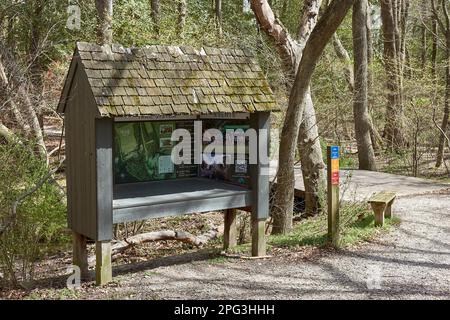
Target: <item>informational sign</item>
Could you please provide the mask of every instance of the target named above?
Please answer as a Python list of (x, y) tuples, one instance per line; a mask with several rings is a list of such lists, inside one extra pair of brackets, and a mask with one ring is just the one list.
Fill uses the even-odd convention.
[[(177, 142), (171, 140), (173, 131), (177, 129), (184, 129), (189, 131), (192, 137), (194, 137), (194, 120), (164, 121), (117, 122), (114, 126), (114, 175), (115, 183), (129, 183), (192, 177), (198, 176), (217, 180), (221, 180), (240, 185), (249, 186), (249, 168), (248, 139), (242, 139), (244, 143), (240, 145), (236, 139), (227, 139), (227, 131), (241, 130), (245, 132), (249, 127), (247, 121), (238, 119), (231, 120), (227, 119), (204, 119), (202, 124), (204, 132), (211, 128), (217, 129), (222, 133), (224, 146), (227, 140), (234, 144), (234, 154), (228, 155), (223, 153), (226, 149), (216, 151), (211, 155), (212, 161), (205, 161), (200, 165), (194, 163), (194, 154), (192, 154), (191, 163), (173, 164), (171, 156), (172, 151)], [(207, 139), (203, 143), (205, 148), (211, 142)], [(190, 150), (194, 150), (194, 139)], [(204, 156), (209, 155), (205, 152)], [(222, 161), (213, 161), (218, 159)]]
[(328, 184), (327, 188), (328, 196), (327, 195), (328, 203), (328, 237), (330, 242), (333, 246), (338, 247), (339, 245), (339, 146), (328, 146), (327, 149), (327, 168)]
[(332, 146), (331, 149), (331, 181), (332, 185), (339, 185), (339, 147), (337, 146)]

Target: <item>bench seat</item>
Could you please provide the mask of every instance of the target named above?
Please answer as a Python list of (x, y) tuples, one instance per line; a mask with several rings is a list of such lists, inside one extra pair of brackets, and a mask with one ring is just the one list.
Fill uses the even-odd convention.
[(393, 214), (392, 213), (392, 205), (396, 197), (396, 192), (383, 191), (375, 194), (367, 201), (370, 203), (375, 215), (375, 226), (383, 226), (384, 222), (384, 218), (392, 218)]

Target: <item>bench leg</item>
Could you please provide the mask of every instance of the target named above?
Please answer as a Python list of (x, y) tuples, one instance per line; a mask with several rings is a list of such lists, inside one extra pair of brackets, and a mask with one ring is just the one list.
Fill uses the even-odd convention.
[(392, 207), (393, 201), (389, 203), (388, 203), (385, 210), (385, 218), (387, 218), (391, 219), (393, 216), (392, 211)]
[(226, 250), (237, 245), (237, 238), (236, 217), (236, 209), (228, 209), (225, 211), (224, 224), (224, 250)]
[(382, 203), (371, 203), (371, 206), (374, 212), (375, 218), (375, 226), (383, 226), (384, 224), (384, 214), (386, 206), (386, 204)]
[(252, 256), (265, 256), (266, 254), (266, 245), (265, 232), (266, 220), (264, 219), (262, 220), (252, 219)]
[(112, 280), (112, 275), (111, 252), (111, 241), (97, 241), (96, 244), (96, 285), (104, 285)]
[(80, 269), (81, 280), (87, 280), (89, 276), (88, 271), (87, 245), (87, 240), (85, 236), (76, 232), (73, 232), (73, 265), (78, 266)]

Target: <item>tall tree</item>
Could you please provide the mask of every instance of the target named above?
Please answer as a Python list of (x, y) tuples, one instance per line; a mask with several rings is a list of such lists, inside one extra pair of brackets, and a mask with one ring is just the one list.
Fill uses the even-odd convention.
[(354, 95), (353, 108), (355, 128), (355, 134), (357, 143), (358, 151), (359, 169), (364, 170), (376, 170), (375, 157), (370, 132), (371, 124), (368, 107), (368, 53), (367, 30), (366, 26), (367, 22), (367, 8), (368, 4), (367, 0), (355, 0), (353, 7), (352, 24), (354, 56)]
[(445, 143), (446, 139), (445, 134), (447, 132), (449, 124), (450, 104), (450, 18), (447, 4), (447, 0), (441, 0), (440, 4), (441, 10), (439, 10), (435, 0), (431, 0), (433, 14), (436, 21), (439, 26), (440, 30), (445, 38), (445, 58), (446, 62), (445, 75), (446, 83), (445, 90), (444, 109), (444, 113), (441, 126), (441, 131), (439, 139), (437, 156), (436, 159), (436, 167), (440, 167), (442, 165), (443, 161)]
[[(261, 29), (270, 37), (275, 44), (280, 57), (283, 63), (283, 69), (287, 79), (286, 88), (290, 92), (305, 45), (317, 21), (321, 0), (315, 0), (313, 1), (305, 1), (300, 20), (300, 25), (297, 37), (298, 40), (293, 39), (281, 22), (275, 15), (267, 1), (252, 1), (252, 8), (254, 12)], [(314, 107), (310, 92), (308, 93), (305, 109), (304, 120), (300, 127), (298, 139), (298, 145), (306, 197), (305, 201), (306, 205), (305, 211), (309, 214), (313, 214), (318, 212), (320, 205), (320, 191), (324, 186), (325, 179), (324, 166)], [(274, 226), (285, 224), (279, 221), (282, 217), (274, 216)], [(293, 189), (288, 192), (294, 193)], [(274, 231), (277, 232), (277, 226)], [(280, 193), (283, 198), (285, 196)]]
[(384, 135), (390, 148), (399, 149), (405, 144), (404, 127), (403, 82), (403, 71), (405, 59), (405, 41), (406, 21), (409, 3), (409, 0), (380, 0), (381, 14), (383, 37), (383, 54), (384, 66), (387, 77), (387, 81), (386, 85), (387, 91), (387, 103)]
[[(290, 92), (288, 107), (281, 135), (279, 158), (280, 165), (277, 177), (277, 188), (272, 213), (274, 218), (273, 233), (285, 233), (290, 231), (292, 227), (292, 218), (295, 180), (294, 171), (295, 153), (302, 123), (304, 119), (305, 111), (312, 106), (310, 99), (310, 81), (316, 64), (329, 40), (341, 23), (354, 0), (334, 0), (327, 8), (314, 29), (306, 29), (307, 41), (301, 44), (294, 40), (276, 17), (266, 0), (252, 0), (252, 8), (262, 29), (274, 40), (287, 72), (295, 73), (295, 79)], [(317, 14), (305, 15), (308, 25), (311, 19), (317, 19)], [(310, 6), (313, 0), (304, 2), (306, 6)], [(314, 140), (318, 142), (318, 137)]]
[(159, 37), (160, 31), (160, 7), (159, 0), (150, 0), (151, 2), (151, 16), (153, 24), (153, 29), (155, 33), (156, 37)]
[(113, 11), (113, 0), (96, 0), (97, 18), (97, 40), (99, 44), (108, 44), (112, 43), (113, 35), (112, 23)]

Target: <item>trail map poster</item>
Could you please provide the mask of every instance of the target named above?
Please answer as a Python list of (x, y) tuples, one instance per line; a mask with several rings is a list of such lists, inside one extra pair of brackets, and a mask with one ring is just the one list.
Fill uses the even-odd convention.
[(115, 182), (120, 183), (148, 181), (176, 178), (175, 168), (171, 160), (171, 153), (173, 145), (171, 138), (172, 133), (175, 129), (175, 122), (128, 122), (126, 123), (117, 123), (114, 127), (114, 135), (115, 145), (114, 160)]

